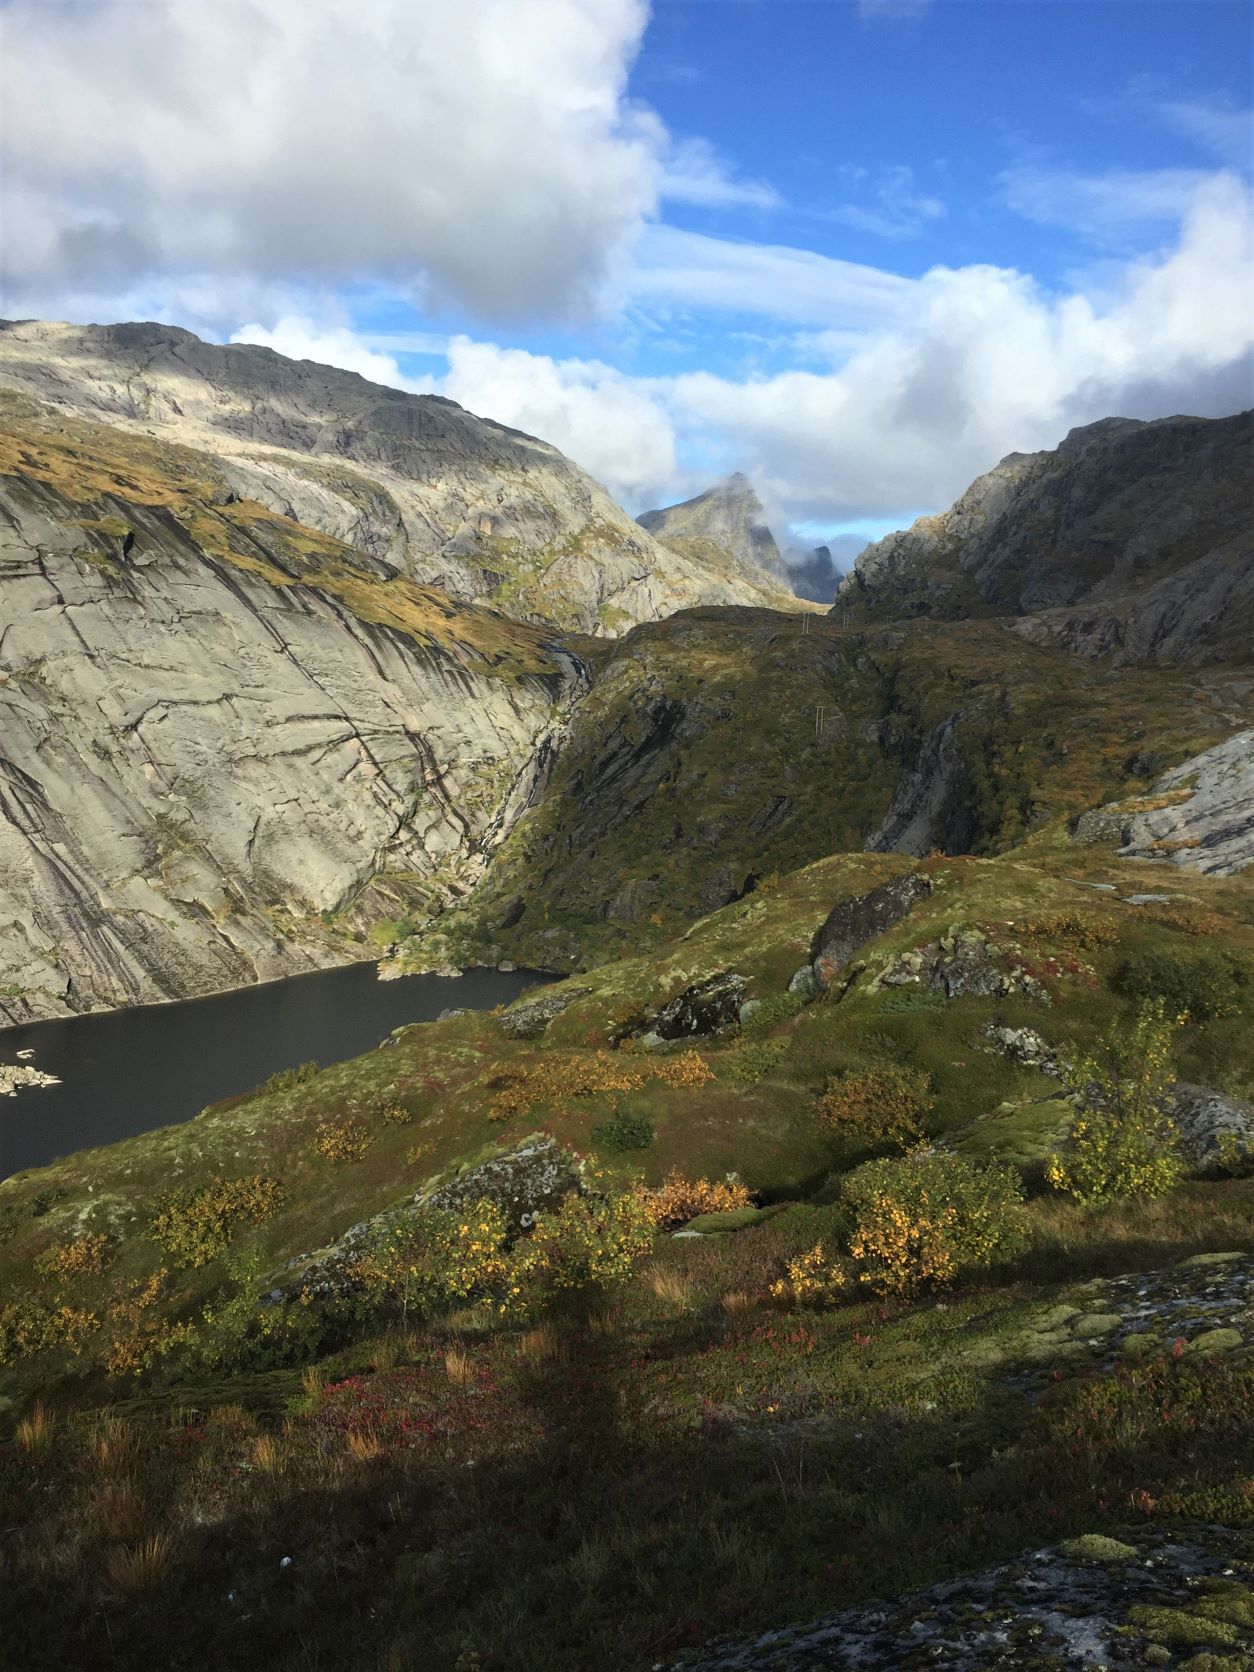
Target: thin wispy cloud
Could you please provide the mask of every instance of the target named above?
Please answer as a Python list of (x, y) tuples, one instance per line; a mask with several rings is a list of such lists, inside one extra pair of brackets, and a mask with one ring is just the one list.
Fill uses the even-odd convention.
[(706, 139), (688, 138), (675, 143), (666, 162), (660, 185), (660, 193), (663, 200), (704, 207), (724, 207), (737, 206), (768, 210), (778, 207), (781, 201), (779, 193), (766, 181), (742, 178)]
[(1114, 240), (1180, 220), (1188, 211), (1200, 190), (1213, 176), (1211, 171), (1190, 169), (1119, 170), (1090, 176), (1076, 171), (1025, 165), (1003, 171), (998, 182), (1001, 199), (1017, 213), (1041, 224), (1056, 226), (1098, 240)]
[(912, 238), (946, 214), (946, 204), (940, 199), (917, 189), (913, 170), (904, 164), (882, 168), (874, 176), (862, 169), (850, 171), (866, 181), (864, 200), (844, 203), (821, 212), (826, 218), (854, 229), (887, 239)]

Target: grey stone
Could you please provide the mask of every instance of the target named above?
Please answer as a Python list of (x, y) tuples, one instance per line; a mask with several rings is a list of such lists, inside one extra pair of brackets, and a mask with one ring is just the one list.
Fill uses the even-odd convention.
[(924, 877), (912, 872), (891, 879), (863, 895), (840, 903), (833, 908), (811, 942), (810, 957), (821, 985), (827, 985), (861, 947), (897, 924), (930, 892), (930, 885)]
[(1193, 1170), (1201, 1174), (1219, 1173), (1244, 1160), (1254, 1163), (1254, 1103), (1187, 1082), (1177, 1082), (1173, 1089), (1172, 1118), (1179, 1134), (1182, 1148)]
[(794, 973), (788, 984), (788, 992), (800, 996), (808, 1002), (814, 998), (819, 990), (819, 980), (812, 965), (806, 963)]
[(568, 1194), (581, 1188), (582, 1176), (578, 1158), (546, 1134), (535, 1134), (501, 1155), (494, 1156), (466, 1170), (453, 1180), (415, 1196), (415, 1202), (432, 1208), (462, 1211), (482, 1199), (490, 1200), (505, 1213), (508, 1228), (513, 1231), (527, 1227), (536, 1213), (556, 1207)]

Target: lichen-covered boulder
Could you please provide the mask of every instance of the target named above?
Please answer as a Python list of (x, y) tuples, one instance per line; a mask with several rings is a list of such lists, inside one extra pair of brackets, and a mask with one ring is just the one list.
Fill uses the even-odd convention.
[(1174, 1088), (1173, 1119), (1180, 1136), (1181, 1146), (1191, 1168), (1200, 1174), (1212, 1174), (1254, 1167), (1254, 1103), (1187, 1082), (1177, 1082)]
[(628, 1038), (641, 1037), (647, 1045), (711, 1034), (739, 1021), (748, 981), (735, 971), (723, 971), (689, 987), (654, 1012), (639, 1014), (613, 1030), (609, 1037), (611, 1043), (616, 1045)]
[(538, 1213), (556, 1208), (566, 1195), (581, 1188), (582, 1176), (578, 1159), (547, 1134), (534, 1134), (507, 1152), (489, 1158), (465, 1170), (454, 1179), (416, 1196), (414, 1201), (435, 1209), (464, 1210), (481, 1200), (492, 1201), (505, 1215), (509, 1232), (529, 1228)]
[(947, 998), (1022, 995), (1047, 1004), (1051, 1002), (1047, 990), (1031, 973), (1012, 959), (1003, 959), (998, 950), (981, 930), (956, 925), (937, 941), (907, 951), (881, 971), (871, 984), (871, 989), (917, 984), (942, 992)]
[(1053, 1078), (1062, 1078), (1062, 1071), (1057, 1052), (1033, 1029), (1011, 1027), (989, 1022), (983, 1031), (992, 1048), (999, 1054), (1026, 1067), (1034, 1068)]
[(817, 980), (826, 987), (858, 949), (902, 920), (915, 905), (930, 893), (931, 884), (915, 872), (891, 879), (862, 896), (842, 902), (834, 907), (815, 936), (811, 946), (811, 960)]
[(528, 1039), (538, 1037), (546, 1031), (551, 1021), (577, 1000), (587, 995), (587, 988), (571, 987), (563, 985), (525, 1003), (514, 1005), (499, 1018), (500, 1029), (511, 1038)]

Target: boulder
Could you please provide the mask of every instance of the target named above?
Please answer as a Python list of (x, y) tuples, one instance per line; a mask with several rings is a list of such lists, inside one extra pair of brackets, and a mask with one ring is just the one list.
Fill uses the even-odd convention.
[(481, 1200), (489, 1200), (504, 1212), (510, 1232), (528, 1228), (538, 1213), (556, 1208), (566, 1195), (581, 1188), (582, 1178), (578, 1158), (560, 1146), (551, 1136), (535, 1133), (507, 1152), (488, 1159), (467, 1169), (454, 1179), (415, 1196), (414, 1201), (430, 1208), (463, 1211)]
[(1062, 1072), (1058, 1055), (1035, 1030), (1028, 1028), (1016, 1028), (989, 1022), (984, 1029), (985, 1036), (997, 1053), (1026, 1067), (1033, 1068), (1053, 1078), (1062, 1078)]
[(1191, 1083), (1177, 1082), (1173, 1090), (1174, 1102), (1172, 1116), (1180, 1136), (1181, 1146), (1192, 1169), (1201, 1174), (1225, 1172), (1242, 1163), (1254, 1164), (1254, 1103)]
[(930, 893), (931, 883), (916, 873), (908, 873), (889, 880), (864, 895), (840, 903), (830, 912), (811, 944), (811, 960), (818, 983), (824, 987), (864, 944), (884, 933), (904, 918), (915, 905)]
[(630, 1037), (639, 1037), (647, 1045), (711, 1034), (740, 1020), (745, 990), (748, 984), (746, 978), (733, 971), (723, 971), (690, 986), (655, 1012), (636, 1016), (612, 1031), (609, 1043), (616, 1045)]

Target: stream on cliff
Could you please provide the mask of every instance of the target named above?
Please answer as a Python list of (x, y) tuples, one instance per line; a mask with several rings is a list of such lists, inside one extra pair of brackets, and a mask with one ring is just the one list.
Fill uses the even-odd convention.
[(374, 963), (364, 962), (184, 1001), (0, 1028), (0, 1065), (23, 1064), (56, 1077), (60, 1084), (19, 1088), (13, 1097), (0, 1097), (0, 1178), (72, 1153), (191, 1118), (210, 1103), (250, 1090), (278, 1070), (313, 1059), (323, 1066), (369, 1051), (400, 1025), (434, 1019), (446, 1008), (486, 1009), (512, 1000), (544, 975), (473, 968), (459, 977), (417, 975), (380, 983)]

